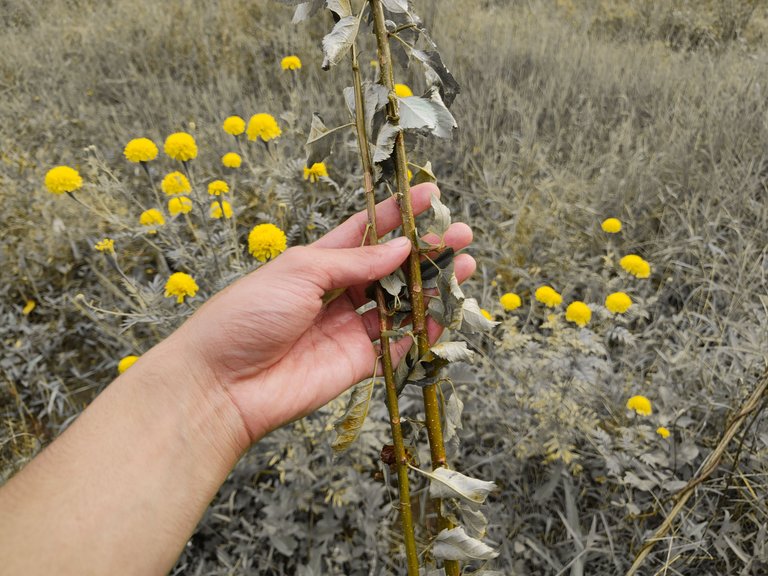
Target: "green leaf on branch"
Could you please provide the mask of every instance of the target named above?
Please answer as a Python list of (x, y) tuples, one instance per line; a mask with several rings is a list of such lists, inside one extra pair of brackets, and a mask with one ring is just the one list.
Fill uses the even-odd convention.
[(331, 152), (338, 132), (353, 126), (353, 124), (347, 124), (328, 129), (319, 115), (315, 113), (313, 116), (308, 139), (305, 145), (307, 156), (307, 166), (311, 167), (314, 163), (323, 161)]
[(402, 289), (406, 284), (402, 270), (398, 269), (393, 273), (380, 279), (379, 282), (384, 290), (392, 296), (394, 297), (398, 297)]
[(446, 107), (450, 107), (458, 94), (460, 93), (460, 86), (448, 69), (443, 63), (440, 54), (435, 50), (428, 51), (424, 50), (412, 49), (411, 54), (422, 64), (424, 68), (426, 80), (428, 85), (437, 87), (444, 103)]
[(347, 16), (339, 20), (329, 34), (324, 37), (322, 43), (324, 55), (324, 59), (322, 65), (323, 70), (328, 70), (332, 66), (338, 64), (351, 47), (357, 34), (359, 21), (355, 16)]
[(442, 238), (442, 237), (451, 225), (451, 218), (450, 209), (442, 203), (436, 194), (432, 194), (430, 200), (433, 213), (433, 220), (427, 230), (436, 234)]
[(456, 498), (476, 504), (482, 504), (489, 493), (497, 488), (495, 483), (481, 480), (464, 475), (456, 471), (444, 467), (436, 468), (433, 472), (428, 472), (415, 467), (412, 468), (431, 479), (429, 491), (431, 498)]
[(435, 558), (446, 560), (468, 561), (473, 560), (489, 560), (497, 557), (499, 553), (479, 540), (469, 537), (461, 527), (457, 527), (449, 530), (444, 530), (439, 533), (436, 538), (433, 545), (432, 552)]
[[(374, 117), (377, 111), (382, 110), (386, 105), (388, 101), (388, 90), (380, 84), (367, 81), (363, 81), (363, 96), (365, 107), (365, 118), (366, 132), (371, 135), (373, 132)], [(355, 117), (355, 96), (353, 87), (348, 87), (344, 89), (345, 101), (352, 116)]]
[(461, 311), (462, 321), (459, 330), (464, 333), (474, 333), (485, 332), (498, 325), (500, 322), (488, 320), (482, 313), (478, 303), (475, 298), (466, 298), (462, 304), (462, 313)]
[(432, 354), (449, 362), (468, 362), (472, 360), (474, 356), (474, 352), (468, 348), (466, 342), (449, 342), (441, 342), (431, 347), (430, 350)]
[(437, 89), (433, 89), (424, 97), (411, 96), (399, 99), (400, 125), (403, 129), (409, 130), (428, 131), (441, 138), (451, 138), (453, 129), (457, 127), (456, 121), (441, 99)]
[(376, 141), (372, 148), (373, 162), (378, 163), (385, 161), (391, 157), (393, 152), (396, 138), (400, 132), (401, 128), (390, 123), (386, 122), (381, 128), (376, 136)]
[(328, 9), (335, 13), (339, 18), (344, 18), (352, 15), (352, 10), (350, 0), (327, 0), (327, 5)]
[(347, 408), (345, 414), (333, 425), (337, 435), (332, 444), (333, 452), (337, 455), (342, 453), (347, 450), (352, 443), (357, 439), (359, 435), (368, 413), (373, 390), (376, 379), (372, 377), (370, 380), (358, 383), (354, 388), (348, 402)]

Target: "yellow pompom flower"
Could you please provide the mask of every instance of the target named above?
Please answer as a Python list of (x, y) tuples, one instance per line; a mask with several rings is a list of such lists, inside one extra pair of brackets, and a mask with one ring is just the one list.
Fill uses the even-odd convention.
[(170, 276), (165, 285), (165, 292), (164, 294), (166, 298), (172, 297), (176, 297), (178, 304), (183, 303), (186, 296), (193, 297), (195, 296), (199, 288), (194, 279), (189, 274), (181, 272), (176, 272)]
[(583, 327), (587, 325), (591, 319), (591, 310), (585, 302), (581, 301), (574, 301), (568, 305), (565, 316), (567, 320), (576, 324), (581, 327)]
[(249, 121), (247, 129), (247, 135), (249, 140), (256, 140), (260, 137), (265, 143), (280, 136), (282, 132), (274, 117), (266, 113), (260, 113), (252, 116)]
[(242, 159), (240, 155), (234, 152), (230, 152), (225, 154), (221, 159), (223, 166), (230, 168), (239, 168), (242, 163)]
[(601, 227), (604, 232), (614, 234), (620, 232), (622, 228), (622, 224), (620, 220), (616, 218), (607, 218), (601, 223)]
[(222, 180), (214, 180), (208, 184), (208, 194), (214, 196), (218, 196), (229, 192), (229, 187), (227, 183)]
[(222, 205), (223, 207), (223, 215), (225, 219), (231, 218), (233, 213), (232, 208), (229, 202), (225, 201), (221, 201), (221, 205), (218, 201), (211, 204), (210, 214), (211, 218), (216, 219), (220, 219), (222, 216)]
[(246, 125), (244, 119), (238, 116), (228, 116), (224, 121), (222, 127), (225, 132), (231, 135), (236, 136), (242, 134), (245, 130)]
[(318, 162), (320, 163), (315, 163), (309, 168), (305, 166), (303, 171), (304, 173), (304, 179), (309, 181), (315, 183), (322, 177), (327, 177), (328, 173), (326, 165), (322, 162)]
[(395, 92), (398, 97), (403, 98), (413, 96), (413, 92), (407, 85), (403, 84), (395, 84), (394, 88)]
[(283, 70), (298, 70), (302, 68), (302, 63), (298, 56), (294, 55), (283, 57), (281, 61), (281, 66)]
[(276, 257), (286, 249), (287, 245), (287, 239), (285, 233), (275, 225), (270, 223), (256, 225), (251, 231), (248, 239), (249, 251), (258, 261), (265, 262)]
[(635, 254), (631, 254), (621, 258), (620, 265), (625, 271), (641, 279), (648, 278), (651, 271), (650, 264), (641, 257)]
[(196, 158), (198, 151), (194, 138), (190, 134), (183, 132), (180, 132), (169, 135), (165, 140), (164, 149), (165, 153), (170, 157), (176, 160), (184, 162)]
[(153, 141), (147, 138), (136, 138), (128, 142), (124, 149), (124, 155), (128, 161), (135, 163), (154, 161), (158, 154), (158, 149)]
[(483, 316), (489, 321), (494, 322), (493, 317), (489, 311), (485, 309), (481, 308), (480, 311)]
[(115, 253), (114, 246), (114, 240), (109, 238), (105, 238), (95, 244), (94, 247), (97, 251), (103, 252), (107, 252), (113, 254)]
[(168, 211), (171, 216), (176, 216), (179, 214), (186, 214), (192, 211), (193, 205), (191, 199), (185, 196), (180, 196), (169, 199), (168, 204)]
[(22, 310), (22, 314), (27, 317), (36, 307), (36, 303), (33, 299), (28, 299), (25, 305)]
[(504, 293), (500, 298), (500, 303), (503, 309), (507, 311), (512, 311), (520, 307), (522, 302), (520, 296), (514, 293)]
[(562, 296), (550, 286), (542, 286), (537, 289), (534, 294), (536, 300), (548, 307), (553, 308), (559, 306), (562, 302)]
[(123, 374), (127, 370), (139, 359), (139, 356), (134, 355), (130, 355), (121, 359), (118, 364), (117, 369), (119, 374)]
[(669, 437), (670, 435), (670, 431), (665, 427), (662, 426), (657, 428), (656, 433), (660, 436), (665, 439)]
[(643, 396), (639, 395), (635, 395), (628, 400), (626, 406), (630, 410), (634, 410), (638, 414), (642, 416), (648, 416), (652, 414), (652, 408), (651, 403), (649, 399)]
[(165, 221), (162, 213), (157, 209), (153, 208), (145, 211), (140, 215), (140, 224), (144, 226), (160, 226), (164, 225)]
[(606, 307), (610, 312), (622, 314), (626, 312), (632, 305), (632, 300), (625, 292), (616, 292), (610, 294), (606, 297), (605, 304)]
[(191, 191), (191, 186), (189, 181), (183, 173), (175, 171), (166, 175), (161, 182), (161, 188), (166, 195), (175, 195), (187, 193)]
[(49, 170), (45, 177), (45, 186), (50, 192), (56, 194), (71, 193), (81, 188), (83, 183), (82, 178), (76, 169), (66, 166), (58, 166)]

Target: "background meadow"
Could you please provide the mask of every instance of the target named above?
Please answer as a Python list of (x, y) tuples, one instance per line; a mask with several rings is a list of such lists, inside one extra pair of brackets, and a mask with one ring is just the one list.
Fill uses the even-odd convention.
[[(673, 503), (672, 495), (694, 476), (740, 405), (762, 378), (768, 347), (768, 99), (767, 7), (762, 0), (482, 1), (414, 2), (463, 90), (451, 110), (460, 126), (452, 141), (415, 141), (414, 163), (431, 162), (446, 204), (476, 231), (472, 252), (480, 265), (467, 290), (501, 323), (492, 334), (470, 341), (480, 360), (451, 370), (453, 385), (463, 404), (462, 428), (450, 445), (455, 468), (499, 484), (487, 507), (488, 539), (501, 554), (487, 566), (504, 574), (622, 574)], [(150, 321), (167, 303), (132, 321), (104, 312), (125, 307), (124, 288), (93, 243), (118, 231), (66, 197), (53, 197), (42, 186), (45, 172), (57, 164), (76, 166), (89, 184), (84, 199), (123, 223), (136, 223), (143, 174), (123, 158), (124, 143), (143, 135), (160, 144), (170, 132), (190, 131), (200, 146), (199, 171), (216, 175), (221, 155), (234, 146), (220, 125), (227, 116), (267, 112), (277, 117), (284, 131), (274, 155), (251, 143), (254, 168), (242, 173), (232, 194), (243, 227), (271, 218), (287, 229), (291, 243), (310, 241), (364, 205), (354, 140), (343, 141), (327, 161), (329, 178), (315, 184), (303, 180), (304, 146), (313, 110), (331, 127), (348, 121), (342, 90), (350, 83), (345, 66), (322, 72), (319, 44), (329, 22), (290, 25), (292, 11), (275, 2), (54, 0), (44, 3), (0, 0), (0, 318), (0, 481), (5, 480), (64, 429), (115, 374), (120, 357), (145, 352), (165, 333)], [(389, 433), (381, 395), (357, 444), (339, 460), (332, 459), (333, 421), (344, 409), (343, 399), (269, 437), (247, 454), (218, 495), (174, 571), (179, 574), (382, 574), (398, 572), (396, 495), (378, 459)], [(768, 423), (758, 410), (731, 444), (716, 473), (699, 487), (673, 531), (652, 553), (642, 574), (764, 574), (768, 569)], [(133, 233), (123, 232), (116, 244), (124, 267), (135, 282), (152, 287), (160, 266)], [(617, 260), (632, 252), (651, 262), (651, 277), (639, 280), (621, 271)], [(584, 329), (564, 320), (564, 307), (574, 299), (589, 303), (593, 317)], [(627, 291), (635, 304), (620, 318), (602, 307), (608, 292)], [(545, 283), (562, 293), (564, 306), (548, 312), (532, 296)], [(647, 417), (625, 408), (629, 397), (639, 394), (650, 399), (654, 411)], [(406, 392), (403, 410), (414, 418), (413, 436), (421, 435), (414, 391)], [(290, 53), (300, 56), (304, 66), (297, 74), (281, 70), (280, 59)], [(521, 295), (522, 307), (505, 312), (498, 297), (510, 291)], [(624, 222), (620, 234), (606, 235), (599, 226), (609, 216)], [(419, 74), (400, 69), (398, 79), (419, 91)], [(426, 490), (415, 491), (416, 509), (427, 523)], [(227, 280), (202, 287), (203, 298)]]

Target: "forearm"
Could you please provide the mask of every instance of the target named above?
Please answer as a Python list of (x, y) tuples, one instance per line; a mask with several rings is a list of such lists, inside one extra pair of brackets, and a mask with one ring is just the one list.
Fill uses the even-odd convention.
[(62, 436), (0, 490), (0, 574), (164, 574), (170, 569), (217, 490), (250, 441), (239, 414), (221, 387), (206, 384), (207, 375), (186, 356), (173, 336), (143, 356), (141, 360), (109, 386)]

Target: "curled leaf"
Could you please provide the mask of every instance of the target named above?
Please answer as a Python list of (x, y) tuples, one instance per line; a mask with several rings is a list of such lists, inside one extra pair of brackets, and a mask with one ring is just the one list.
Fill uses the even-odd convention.
[(442, 237), (445, 233), (451, 224), (451, 218), (450, 209), (441, 202), (437, 195), (433, 194), (432, 193), (430, 201), (433, 212), (433, 220), (428, 230)]
[(345, 413), (334, 425), (337, 436), (332, 444), (333, 452), (337, 455), (342, 453), (347, 450), (352, 443), (357, 439), (367, 416), (376, 378), (370, 379), (359, 383), (354, 387), (347, 406)]
[(432, 550), (433, 555), (438, 559), (463, 561), (476, 560), (489, 560), (497, 557), (499, 553), (488, 546), (479, 540), (469, 537), (461, 527), (441, 531), (437, 536), (434, 542)]
[(331, 32), (323, 38), (322, 44), (324, 53), (324, 59), (322, 65), (323, 70), (327, 70), (339, 62), (352, 46), (358, 30), (359, 20), (353, 16), (347, 16), (340, 19), (335, 25)]
[(466, 342), (449, 342), (441, 342), (432, 346), (430, 350), (434, 355), (450, 362), (467, 362), (471, 361), (474, 355), (474, 352), (468, 348)]
[(399, 99), (400, 125), (403, 129), (426, 130), (439, 137), (448, 138), (452, 136), (453, 129), (457, 127), (456, 121), (441, 99), (437, 90), (433, 89), (426, 97), (411, 96)]
[(429, 491), (431, 498), (458, 498), (476, 504), (482, 504), (489, 493), (497, 488), (495, 483), (474, 478), (464, 475), (454, 470), (450, 470), (444, 467), (440, 467), (431, 472), (413, 468), (431, 479)]

